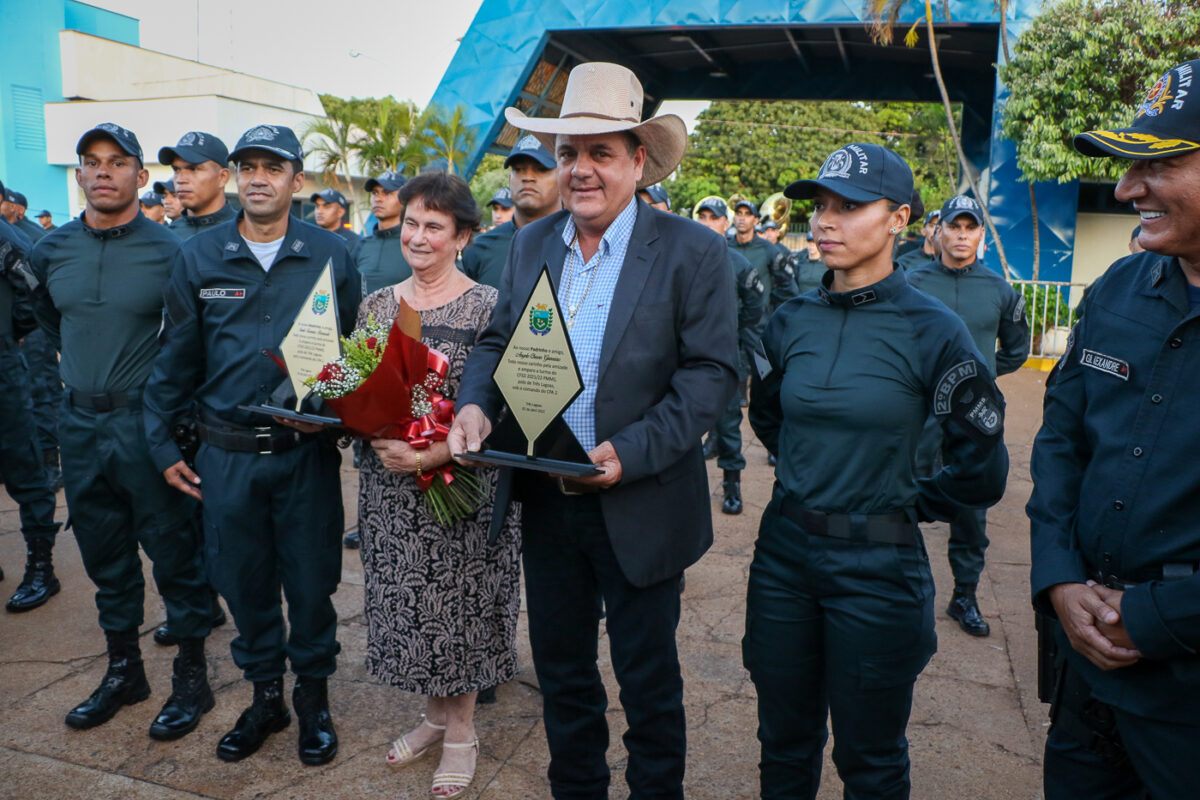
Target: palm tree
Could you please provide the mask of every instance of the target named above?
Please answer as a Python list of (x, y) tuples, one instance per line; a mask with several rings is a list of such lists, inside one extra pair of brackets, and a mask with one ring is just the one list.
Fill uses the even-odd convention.
[(423, 130), (428, 134), (427, 148), (434, 158), (445, 161), (449, 173), (454, 174), (466, 163), (475, 138), (475, 133), (465, 122), (466, 111), (464, 106), (460, 105), (450, 112), (436, 105), (431, 105), (425, 110)]
[[(972, 168), (965, 155), (955, 121), (953, 112), (940, 65), (934, 28), (932, 0), (924, 0), (925, 16), (913, 23), (905, 36), (905, 46), (914, 47), (919, 39), (917, 28), (923, 20), (926, 28), (932, 68), (942, 101), (951, 138), (954, 144), (963, 173), (974, 196), (982, 200)], [(894, 28), (902, 7), (906, 5), (908, 0), (867, 0), (868, 11), (871, 21), (870, 32), (876, 43), (889, 44), (893, 41)], [(981, 202), (985, 222), (995, 242), (997, 253), (1005, 278), (1011, 275), (1004, 249), (986, 203)], [(949, 0), (941, 0), (940, 5), (945, 19), (950, 19)], [(1001, 0), (1001, 14), (1007, 6), (1007, 0)]]
[(316, 118), (302, 127), (300, 133), (301, 139), (316, 158), (324, 182), (336, 187), (339, 182), (339, 170), (346, 183), (346, 195), (353, 195), (353, 187), (350, 174), (352, 162), (357, 157), (358, 141), (362, 135), (357, 112), (347, 104), (328, 111), (326, 118)]
[(418, 108), (410, 101), (397, 101), (390, 96), (380, 99), (372, 113), (363, 116), (364, 135), (358, 145), (358, 155), (361, 163), (368, 174), (378, 174), (389, 170), (414, 174), (427, 160), (428, 143), (422, 129), (422, 116)]

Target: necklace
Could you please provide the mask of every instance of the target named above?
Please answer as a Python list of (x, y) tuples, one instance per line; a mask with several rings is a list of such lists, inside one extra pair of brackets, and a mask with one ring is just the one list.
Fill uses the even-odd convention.
[[(567, 324), (568, 331), (572, 328), (576, 316), (591, 291), (600, 268), (599, 260), (592, 270), (587, 284), (582, 295), (576, 303), (571, 303), (571, 292), (574, 274), (574, 262), (575, 246), (578, 240), (577, 231), (570, 242), (568, 261), (566, 267), (566, 280), (564, 288), (564, 294), (567, 304), (568, 313)], [(582, 261), (581, 253), (581, 268), (587, 264)]]

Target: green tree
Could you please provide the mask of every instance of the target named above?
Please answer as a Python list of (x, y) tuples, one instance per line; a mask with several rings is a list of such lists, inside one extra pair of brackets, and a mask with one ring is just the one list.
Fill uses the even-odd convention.
[(509, 171), (503, 167), (504, 156), (488, 152), (483, 158), (470, 181), (470, 189), (478, 207), (486, 214), (486, 205), (498, 189), (509, 184)]
[(1154, 81), (1170, 68), (1197, 55), (1200, 7), (1194, 0), (1062, 0), (1037, 17), (1016, 43), (1011, 61), (1000, 67), (1000, 76), (1011, 92), (1004, 109), (1003, 135), (1016, 144), (1018, 166), (1031, 181), (1116, 180), (1127, 168), (1123, 160), (1087, 158), (1076, 153), (1070, 143), (1074, 135), (1084, 130), (1127, 127)]
[(475, 137), (474, 131), (466, 123), (466, 110), (461, 105), (450, 111), (434, 104), (426, 109), (423, 130), (427, 136), (427, 150), (433, 159), (445, 162), (447, 171), (454, 174), (466, 165)]
[[(907, 47), (915, 47), (919, 39), (918, 27), (924, 24), (932, 69), (940, 94), (951, 141), (954, 145), (963, 174), (975, 198), (982, 198), (973, 168), (966, 157), (941, 68), (934, 26), (933, 0), (924, 0), (924, 14), (907, 31), (904, 40)], [(902, 8), (908, 4), (909, 0), (867, 0), (871, 36), (877, 43), (890, 44), (894, 36), (894, 29)], [(986, 203), (982, 203), (982, 209), (985, 223), (992, 236), (1003, 273), (1006, 278), (1010, 271), (1003, 245)], [(940, 9), (945, 21), (950, 19), (949, 0), (941, 0)], [(1007, 8), (1007, 0), (999, 0), (998, 5), (1002, 20)], [(1007, 50), (1007, 39), (1004, 33), (1002, 39)]]
[(738, 192), (760, 202), (798, 178), (814, 175), (830, 152), (842, 143), (857, 141), (887, 145), (905, 157), (913, 167), (924, 201), (939, 205), (954, 189), (946, 167), (947, 131), (940, 108), (931, 104), (791, 101), (716, 101), (698, 115), (696, 128), (691, 135), (688, 152), (675, 178), (666, 185), (676, 207), (687, 208), (712, 193), (725, 198)]
[(367, 174), (376, 175), (389, 170), (401, 172), (410, 176), (415, 175), (428, 159), (428, 141), (422, 126), (422, 114), (412, 101), (398, 101), (389, 96), (369, 103), (364, 102), (359, 113), (359, 121), (363, 128), (363, 135), (357, 145), (359, 158)]
[(355, 107), (348, 102), (327, 109), (325, 118), (314, 118), (298, 131), (302, 142), (315, 157), (324, 182), (337, 187), (341, 179), (345, 180), (347, 194), (352, 194), (351, 170), (357, 159), (357, 141), (362, 134), (358, 126), (359, 116)]

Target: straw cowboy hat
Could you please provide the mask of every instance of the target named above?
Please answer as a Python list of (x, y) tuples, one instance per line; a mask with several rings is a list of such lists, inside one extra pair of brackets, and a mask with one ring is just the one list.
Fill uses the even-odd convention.
[(639, 189), (658, 183), (669, 176), (680, 163), (687, 146), (687, 133), (682, 119), (675, 115), (660, 115), (642, 123), (643, 87), (632, 71), (617, 64), (601, 62), (589, 62), (578, 65), (570, 71), (559, 118), (531, 117), (514, 107), (505, 109), (505, 118), (513, 127), (532, 132), (552, 154), (555, 150), (555, 137), (559, 134), (577, 135), (600, 134), (628, 131), (634, 134), (646, 148), (647, 156), (642, 179), (638, 183)]

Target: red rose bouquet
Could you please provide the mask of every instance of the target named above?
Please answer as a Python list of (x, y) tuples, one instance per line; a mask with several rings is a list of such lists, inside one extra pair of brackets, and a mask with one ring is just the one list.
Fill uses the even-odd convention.
[[(350, 431), (367, 440), (383, 438), (403, 440), (417, 450), (427, 449), (432, 443), (445, 440), (454, 417), (454, 404), (442, 395), (450, 363), (444, 355), (421, 343), (420, 315), (401, 300), (401, 310), (389, 327), (377, 323), (371, 315), (365, 325), (342, 339), (343, 355), (305, 383), (334, 411)], [(472, 515), (485, 495), (480, 482), (469, 470), (455, 466), (452, 461), (415, 477), (432, 514), (443, 525)]]

